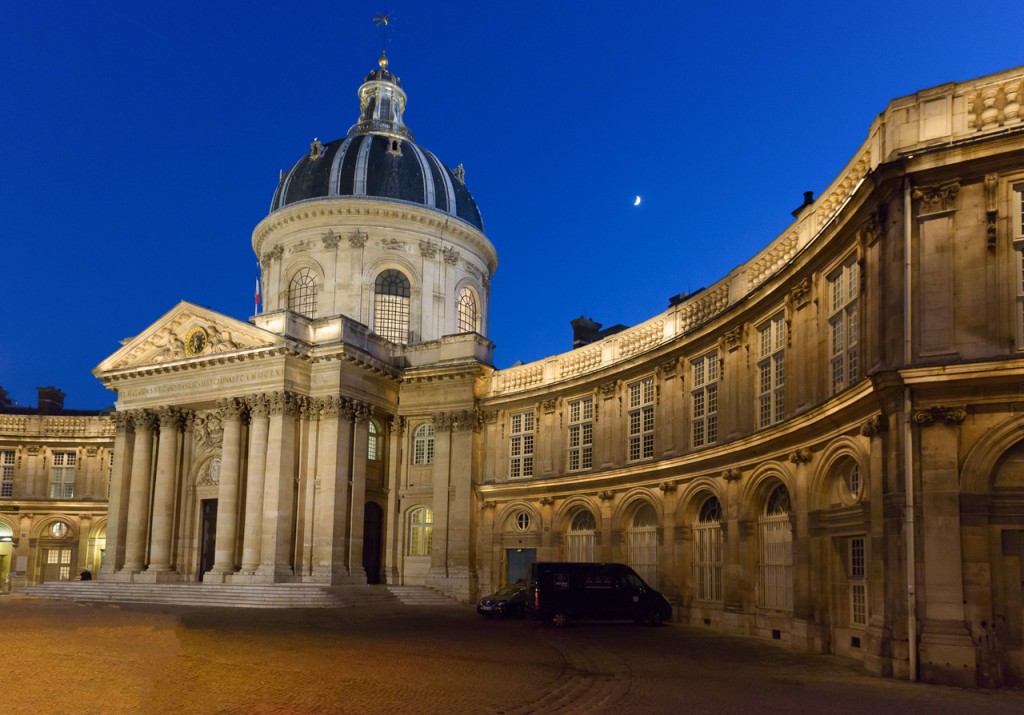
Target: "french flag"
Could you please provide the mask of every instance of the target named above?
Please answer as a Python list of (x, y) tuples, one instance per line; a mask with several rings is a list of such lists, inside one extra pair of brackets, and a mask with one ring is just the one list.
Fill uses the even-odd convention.
[(254, 298), (255, 306), (255, 312), (258, 313), (261, 300), (260, 278), (256, 276)]

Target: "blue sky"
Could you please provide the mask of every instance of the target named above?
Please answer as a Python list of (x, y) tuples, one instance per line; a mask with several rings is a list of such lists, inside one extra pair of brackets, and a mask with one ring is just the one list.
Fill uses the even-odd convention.
[(571, 346), (570, 320), (584, 313), (603, 324), (634, 324), (666, 309), (669, 296), (708, 285), (751, 257), (786, 227), (805, 190), (823, 191), (864, 140), (870, 124), (891, 99), (946, 82), (961, 81), (1024, 64), (1024, 47), (1007, 28), (1021, 26), (1024, 4), (991, 0), (972, 12), (962, 2), (874, 1), (853, 3), (369, 2), (266, 2), (234, 0), (164, 2), (6, 0), (0, 7), (0, 122), (4, 336), (0, 343), (0, 383), (19, 404), (35, 405), (36, 387), (54, 384), (68, 393), (68, 407), (99, 408), (115, 400), (90, 373), (93, 367), (183, 299), (244, 320), (251, 316), (255, 262), (250, 243), (252, 229), (265, 216), (281, 170), (298, 160), (315, 136), (325, 141), (342, 136), (358, 117), (357, 87), (378, 58), (382, 39), (371, 19), (381, 10), (394, 18), (388, 55), (410, 98), (405, 118), (420, 143), (452, 167), (461, 163), (500, 259), (491, 294), (491, 334), (498, 368), (563, 352)]

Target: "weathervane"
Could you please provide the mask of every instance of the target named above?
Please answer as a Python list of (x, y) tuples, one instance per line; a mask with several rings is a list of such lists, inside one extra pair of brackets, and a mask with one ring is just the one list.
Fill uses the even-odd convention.
[(388, 32), (390, 28), (391, 16), (393, 13), (386, 14), (379, 12), (373, 19), (375, 26), (382, 29), (383, 38), (382, 45), (382, 60), (386, 62), (386, 47), (388, 39)]

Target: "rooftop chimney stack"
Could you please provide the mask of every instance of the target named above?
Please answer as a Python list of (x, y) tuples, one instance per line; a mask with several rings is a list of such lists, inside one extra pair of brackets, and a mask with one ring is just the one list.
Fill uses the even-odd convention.
[(67, 395), (53, 385), (46, 387), (37, 387), (38, 395), (38, 414), (43, 415), (58, 415), (63, 413), (64, 409), (64, 400)]

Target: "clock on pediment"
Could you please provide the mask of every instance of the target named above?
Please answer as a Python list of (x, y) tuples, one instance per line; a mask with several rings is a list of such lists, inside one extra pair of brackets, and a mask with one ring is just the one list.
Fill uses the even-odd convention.
[(206, 349), (209, 343), (207, 331), (202, 326), (195, 326), (190, 329), (186, 335), (185, 344), (185, 349), (187, 357), (193, 357), (202, 354)]

